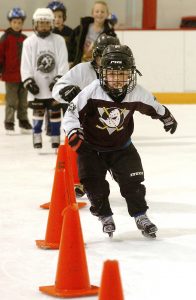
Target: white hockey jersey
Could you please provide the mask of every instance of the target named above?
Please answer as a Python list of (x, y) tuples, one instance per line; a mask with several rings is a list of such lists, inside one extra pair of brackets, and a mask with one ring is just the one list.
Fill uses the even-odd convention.
[(97, 78), (97, 74), (92, 65), (91, 62), (86, 62), (78, 64), (68, 71), (64, 76), (60, 78), (53, 88), (52, 94), (53, 98), (59, 102), (64, 103), (65, 99), (64, 101), (59, 94), (59, 91), (65, 87), (70, 85), (74, 85), (78, 86), (81, 90), (84, 88)]
[(64, 39), (59, 35), (52, 33), (47, 37), (42, 38), (34, 33), (24, 41), (23, 46), (21, 62), (21, 75), (23, 83), (27, 78), (33, 78), (39, 87), (40, 91), (36, 96), (32, 95), (29, 91), (28, 96), (28, 100), (41, 99), (47, 99), (52, 98), (52, 94), (49, 88), (50, 83), (53, 81), (54, 77), (58, 75), (62, 76), (69, 70), (68, 59), (68, 55), (66, 45)]
[(158, 119), (165, 114), (165, 107), (159, 103), (151, 93), (139, 85), (137, 85), (132, 92), (126, 95), (122, 102), (116, 102), (101, 88), (99, 80), (95, 80), (78, 94), (72, 101), (70, 106), (64, 116), (63, 123), (63, 128), (68, 136), (73, 130), (79, 129), (83, 129), (85, 140), (95, 149), (99, 151), (104, 151), (120, 149), (124, 147), (129, 141), (134, 129), (133, 116), (134, 112), (137, 111), (153, 118)]

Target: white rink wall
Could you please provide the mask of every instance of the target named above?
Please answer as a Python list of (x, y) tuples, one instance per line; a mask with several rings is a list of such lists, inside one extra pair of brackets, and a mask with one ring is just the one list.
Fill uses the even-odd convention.
[[(122, 31), (118, 30), (117, 34), (122, 44), (129, 45), (134, 54), (137, 68), (144, 75), (138, 78), (138, 83), (142, 84), (143, 86), (153, 92), (164, 93), (176, 93), (195, 92), (196, 90), (196, 43), (196, 30), (157, 30), (153, 31), (132, 30)], [(5, 93), (4, 87), (4, 83), (0, 82), (0, 94)], [(32, 32), (30, 31), (24, 32), (29, 36)]]

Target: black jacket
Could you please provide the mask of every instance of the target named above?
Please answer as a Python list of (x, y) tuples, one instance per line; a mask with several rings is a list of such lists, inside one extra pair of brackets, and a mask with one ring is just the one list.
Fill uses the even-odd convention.
[[(81, 62), (81, 60), (83, 53), (83, 49), (87, 33), (88, 33), (89, 25), (94, 22), (94, 18), (90, 17), (83, 17), (85, 18), (81, 18), (81, 22), (80, 25), (75, 28), (72, 33), (68, 44), (69, 60), (69, 62), (73, 62), (73, 66)], [(105, 20), (103, 33), (106, 33), (107, 35), (116, 36), (116, 35), (112, 26), (108, 20)]]
[[(57, 28), (55, 28), (53, 29), (53, 33), (55, 33), (60, 35), (64, 38), (66, 43), (67, 49), (69, 52), (68, 46), (69, 40), (73, 30), (69, 27), (65, 25), (64, 25), (63, 29), (61, 31)], [(68, 52), (68, 58), (70, 54)]]

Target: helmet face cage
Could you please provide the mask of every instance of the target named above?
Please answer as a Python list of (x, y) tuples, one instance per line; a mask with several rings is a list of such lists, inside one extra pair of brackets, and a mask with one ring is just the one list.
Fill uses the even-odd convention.
[[(33, 16), (33, 21), (32, 19), (33, 27), (33, 28), (35, 32), (38, 36), (43, 37), (43, 38), (47, 36), (52, 32), (54, 25), (54, 15), (50, 8), (38, 8), (35, 12)], [(38, 28), (38, 22), (48, 22), (50, 23), (50, 27), (49, 31), (40, 31)]]
[(128, 46), (117, 46), (111, 45), (106, 48), (103, 53), (101, 61), (100, 76), (100, 83), (103, 89), (109, 94), (117, 97), (118, 96), (129, 93), (135, 88), (137, 81), (137, 76), (135, 64), (132, 52)]
[(48, 4), (47, 8), (50, 8), (53, 12), (58, 11), (62, 11), (63, 15), (64, 22), (65, 21), (66, 17), (66, 8), (62, 2), (56, 1), (52, 1)]
[(111, 95), (115, 96), (119, 96), (123, 94), (127, 94), (131, 92), (134, 88), (135, 87), (137, 82), (137, 78), (136, 73), (134, 69), (130, 69), (122, 70), (124, 69), (116, 70), (114, 69), (110, 70), (109, 68), (105, 69), (101, 68), (100, 73), (100, 81), (101, 85), (105, 91)]
[(11, 20), (16, 18), (17, 19), (22, 19), (24, 21), (26, 19), (26, 15), (24, 11), (18, 7), (16, 7), (12, 9), (8, 12), (7, 17), (7, 18), (10, 22)]

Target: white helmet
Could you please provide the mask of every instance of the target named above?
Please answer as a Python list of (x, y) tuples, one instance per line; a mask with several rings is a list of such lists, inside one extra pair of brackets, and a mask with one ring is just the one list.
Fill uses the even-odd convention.
[[(54, 15), (51, 9), (47, 8), (39, 8), (34, 12), (32, 20), (33, 24), (33, 28), (37, 35), (41, 36), (42, 37), (47, 37), (45, 36), (49, 35), (53, 28), (54, 22)], [(40, 32), (37, 31), (37, 22), (39, 22), (40, 21), (44, 22), (42, 21), (50, 22), (51, 24), (51, 28), (49, 33), (48, 34), (44, 33), (44, 35)]]

